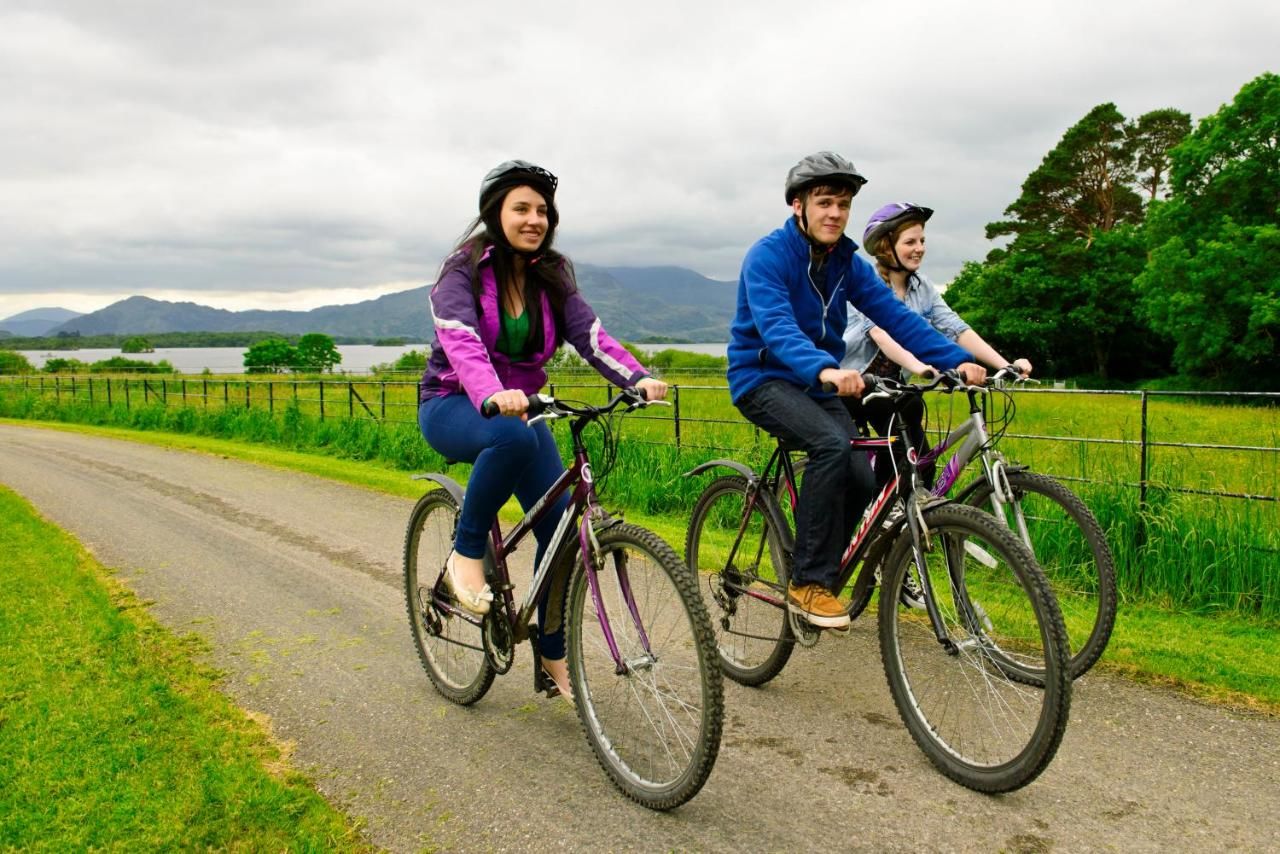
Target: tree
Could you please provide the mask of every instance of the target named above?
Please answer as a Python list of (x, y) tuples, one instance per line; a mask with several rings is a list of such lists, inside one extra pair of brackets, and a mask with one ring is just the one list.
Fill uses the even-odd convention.
[(154, 353), (157, 349), (151, 346), (151, 342), (139, 335), (130, 338), (126, 338), (120, 346), (120, 353)]
[(300, 338), (295, 351), (295, 370), (313, 372), (328, 372), (343, 360), (331, 337), (320, 333), (307, 333)]
[(1131, 186), (1135, 179), (1134, 140), (1127, 131), (1125, 118), (1111, 102), (1095, 107), (1069, 130), (1023, 183), (1021, 195), (1004, 212), (1013, 219), (989, 224), (985, 232), (988, 239), (1010, 234), (1033, 243), (1042, 243), (1046, 237), (1070, 235), (1090, 240), (1096, 231), (1109, 231), (1120, 223), (1141, 221), (1143, 212), (1141, 199)]
[(1169, 151), (1184, 139), (1191, 130), (1191, 119), (1189, 114), (1168, 107), (1146, 113), (1130, 126), (1130, 133), (1135, 145), (1138, 184), (1146, 190), (1149, 202), (1156, 200), (1160, 191), (1167, 183), (1167, 176), (1171, 162)]
[(295, 366), (297, 356), (294, 348), (285, 340), (278, 338), (271, 338), (254, 343), (245, 354), (243, 363), (247, 373), (277, 373)]
[(1174, 363), (1179, 372), (1208, 375), (1227, 385), (1277, 387), (1274, 377), (1280, 362), (1280, 231), (1276, 224), (1280, 214), (1280, 76), (1267, 72), (1244, 86), (1232, 102), (1204, 120), (1170, 154), (1170, 199), (1153, 203), (1146, 231), (1150, 259), (1138, 283), (1142, 294), (1140, 312), (1152, 327), (1175, 340)]
[(15, 351), (0, 349), (0, 375), (24, 374), (33, 373), (35, 369), (24, 355)]

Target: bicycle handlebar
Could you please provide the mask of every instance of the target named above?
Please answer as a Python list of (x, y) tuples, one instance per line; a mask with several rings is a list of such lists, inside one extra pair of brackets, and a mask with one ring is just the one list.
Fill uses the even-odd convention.
[[(621, 390), (602, 407), (598, 407), (587, 405), (575, 406), (549, 395), (540, 393), (529, 396), (529, 406), (526, 412), (530, 425), (540, 418), (556, 418), (568, 416), (589, 416), (594, 417), (611, 412), (625, 402), (627, 410), (655, 405), (672, 405), (666, 401), (649, 401), (643, 390), (635, 387), (629, 387)], [(499, 414), (499, 408), (490, 400), (486, 400), (482, 406), (481, 413), (484, 417), (489, 418)]]

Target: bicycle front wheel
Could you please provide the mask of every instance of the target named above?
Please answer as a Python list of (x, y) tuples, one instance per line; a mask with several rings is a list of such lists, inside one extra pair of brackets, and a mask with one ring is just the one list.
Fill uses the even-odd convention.
[[(935, 605), (949, 642), (940, 643), (927, 611), (903, 605), (897, 597), (879, 597), (879, 632), (884, 667), (893, 699), (912, 737), (941, 773), (969, 788), (990, 793), (1011, 791), (1032, 782), (1052, 760), (1066, 730), (1071, 692), (1065, 631), (1051, 589), (1026, 548), (995, 518), (969, 507), (947, 504), (928, 509), (924, 515), (932, 548), (921, 553)], [(897, 589), (916, 566), (912, 538), (902, 537), (883, 564), (884, 589)], [(1028, 684), (1022, 667), (1035, 668), (1041, 675), (1040, 685)]]
[(794, 639), (788, 622), (785, 602), (790, 556), (790, 534), (782, 517), (768, 496), (761, 494), (747, 512), (747, 479), (737, 475), (717, 478), (701, 494), (693, 509), (686, 541), (686, 561), (704, 593), (714, 629), (723, 672), (739, 684), (759, 686), (774, 678), (784, 667), (793, 651)]
[(625, 794), (652, 809), (672, 809), (694, 796), (705, 783), (717, 756), (723, 724), (722, 679), (709, 621), (691, 573), (665, 542), (652, 533), (631, 524), (619, 524), (599, 533), (598, 571), (589, 574), (579, 559), (570, 591), (567, 630), (570, 675), (579, 715), (591, 746), (604, 769)]
[(446, 560), (451, 551), (460, 510), (455, 500), (444, 489), (429, 491), (418, 501), (411, 515), (404, 546), (404, 576), (407, 608), (413, 641), (421, 662), (437, 691), (456, 704), (469, 705), (479, 700), (490, 688), (496, 673), (484, 653), (482, 631), (479, 621), (438, 608), (434, 602), (434, 592), (440, 583)]
[(1082, 500), (1061, 483), (1047, 476), (1026, 471), (1008, 471), (1007, 476), (1013, 495), (1013, 503), (1001, 505), (994, 503), (991, 483), (984, 478), (967, 500), (968, 504), (993, 513), (1008, 526), (1031, 551), (1051, 584), (1064, 618), (1071, 654), (1070, 668), (1073, 679), (1080, 677), (1096, 663), (1108, 644), (1116, 617), (1117, 599), (1114, 558), (1097, 519)]

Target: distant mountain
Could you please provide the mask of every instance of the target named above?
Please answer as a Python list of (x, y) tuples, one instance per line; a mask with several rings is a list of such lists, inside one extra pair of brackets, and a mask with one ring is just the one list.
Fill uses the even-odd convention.
[[(187, 302), (175, 303), (134, 296), (100, 310), (70, 319), (45, 334), (78, 332), (82, 335), (209, 331), (273, 331), (290, 334), (317, 332), (344, 337), (425, 339), (431, 336), (431, 322), (427, 304), (429, 285), (350, 305), (327, 306), (308, 311), (228, 311)], [(634, 341), (660, 337), (699, 342), (725, 341), (733, 311), (736, 291), (732, 283), (709, 279), (689, 270), (677, 267), (607, 268), (583, 264), (575, 267), (581, 291), (614, 337)]]
[(54, 307), (32, 309), (13, 315), (0, 321), (0, 337), (33, 337), (42, 336), (66, 322), (81, 316), (80, 312)]

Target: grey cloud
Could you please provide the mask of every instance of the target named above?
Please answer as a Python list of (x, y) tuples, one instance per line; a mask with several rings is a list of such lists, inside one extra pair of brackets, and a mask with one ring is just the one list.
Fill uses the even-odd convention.
[(1097, 103), (1113, 100), (1127, 116), (1170, 105), (1202, 117), (1233, 97), (1280, 40), (1280, 25), (1262, 0), (1222, 3), (1211, 16), (1159, 2), (1046, 4), (920, 2), (907, 9), (846, 4), (824, 8), (820, 21), (798, 19), (796, 7), (764, 2), (609, 4), (570, 1), (531, 7), (495, 0), (482, 6), (415, 2), (231, 2), (210, 4), (15, 1), (0, 17), (0, 300), (73, 290), (211, 289), (257, 291), (428, 279), (473, 215), (478, 178), (489, 166), (512, 155), (538, 160), (561, 174), (562, 246), (582, 263), (681, 266), (732, 279), (748, 244), (783, 221), (782, 176), (800, 154), (830, 146), (852, 157), (872, 180), (856, 201), (851, 235), (879, 203), (906, 198), (936, 207), (927, 268), (940, 281), (990, 249), (981, 232), (1017, 195), (1020, 183), (1069, 126)]

